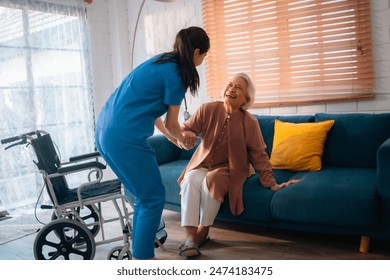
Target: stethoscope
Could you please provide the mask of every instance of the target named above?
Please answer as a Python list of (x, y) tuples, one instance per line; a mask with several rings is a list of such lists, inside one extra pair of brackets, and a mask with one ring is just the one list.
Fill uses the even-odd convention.
[(187, 109), (187, 105), (186, 98), (185, 96), (184, 99), (185, 111), (183, 112), (184, 120), (185, 121), (189, 119), (191, 115), (190, 114)]

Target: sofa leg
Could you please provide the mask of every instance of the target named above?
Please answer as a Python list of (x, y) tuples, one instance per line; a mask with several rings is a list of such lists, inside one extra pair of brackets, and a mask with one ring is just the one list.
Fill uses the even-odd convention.
[(359, 251), (362, 253), (368, 253), (370, 245), (370, 237), (366, 236), (361, 236), (360, 245)]

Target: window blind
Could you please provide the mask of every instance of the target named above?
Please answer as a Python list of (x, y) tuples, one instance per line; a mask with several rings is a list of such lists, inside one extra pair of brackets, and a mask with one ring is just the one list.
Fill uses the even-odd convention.
[(260, 1), (240, 0), (202, 0), (202, 11), (205, 29), (210, 36), (211, 48), (206, 61), (206, 79), (208, 96), (212, 99), (219, 99), (228, 78), (238, 72), (245, 72), (250, 75), (256, 86), (256, 94), (255, 107), (265, 107), (335, 101), (343, 101), (373, 97), (373, 79), (370, 4), (370, 0), (336, 0), (328, 1), (306, 0), (264, 0)]

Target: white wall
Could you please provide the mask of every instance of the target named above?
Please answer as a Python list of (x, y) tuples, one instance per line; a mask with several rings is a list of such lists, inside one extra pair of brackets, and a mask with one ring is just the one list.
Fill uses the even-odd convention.
[[(127, 74), (131, 69), (132, 42), (137, 18), (143, 0), (94, 0), (92, 4), (87, 6), (91, 35), (92, 53), (95, 105), (95, 114), (97, 115), (109, 95)], [(200, 15), (201, 7), (201, 1), (191, 0), (178, 0), (174, 3), (167, 4), (151, 0), (146, 0), (142, 10), (137, 30), (133, 66), (137, 66), (147, 58), (164, 51), (170, 51), (176, 34), (179, 30), (193, 25), (202, 26), (202, 19)], [(187, 99), (188, 106), (194, 111), (200, 104), (206, 101), (204, 77), (204, 66), (200, 66), (198, 70), (201, 78), (201, 86), (198, 99), (188, 94)]]
[[(96, 0), (88, 6), (88, 10), (91, 32), (94, 86), (96, 113), (98, 113), (108, 96), (130, 69), (132, 40), (136, 19), (142, 0)], [(374, 59), (375, 63), (375, 99), (371, 100), (332, 103), (309, 105), (253, 109), (252, 113), (263, 114), (280, 114), (284, 115), (301, 114), (309, 114), (319, 112), (339, 113), (344, 112), (364, 112), (373, 113), (390, 112), (390, 0), (373, 0), (371, 5), (372, 15)], [(134, 67), (147, 58), (162, 51), (170, 51), (175, 36), (179, 29), (194, 25), (202, 26), (201, 5), (201, 0), (178, 0), (174, 3), (166, 4), (151, 0), (146, 0), (140, 18), (134, 52)], [(200, 66), (199, 70), (202, 84), (198, 98), (187, 97), (191, 113), (195, 111), (198, 106), (207, 100), (206, 91), (204, 85), (204, 66)]]

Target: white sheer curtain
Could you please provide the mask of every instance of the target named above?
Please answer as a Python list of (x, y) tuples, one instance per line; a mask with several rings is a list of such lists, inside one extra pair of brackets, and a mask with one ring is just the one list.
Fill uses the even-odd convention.
[[(89, 40), (86, 10), (82, 0), (41, 1), (21, 0), (0, 0), (0, 139), (39, 129), (49, 132), (61, 152), (60, 157), (65, 161), (71, 156), (94, 151), (94, 120)], [(20, 146), (5, 151), (2, 145), (0, 155), (0, 207), (6, 208), (9, 212), (31, 209), (35, 204), (43, 183), (37, 168), (34, 164), (35, 156), (31, 147)]]

